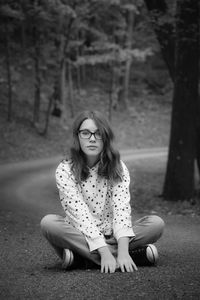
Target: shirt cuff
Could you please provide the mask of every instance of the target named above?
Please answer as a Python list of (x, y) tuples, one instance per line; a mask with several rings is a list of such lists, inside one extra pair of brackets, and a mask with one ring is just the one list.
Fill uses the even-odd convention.
[(131, 238), (131, 241), (135, 236), (135, 235), (132, 228), (123, 228), (114, 233), (114, 235), (117, 241), (119, 240), (119, 238), (123, 237), (127, 237)]
[(107, 245), (103, 237), (99, 237), (94, 239), (87, 237), (85, 237), (89, 247), (90, 252), (91, 252), (101, 247), (103, 247)]

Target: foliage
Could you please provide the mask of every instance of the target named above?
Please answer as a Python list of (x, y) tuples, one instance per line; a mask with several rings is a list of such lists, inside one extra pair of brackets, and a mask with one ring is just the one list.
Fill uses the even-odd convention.
[[(0, 13), (3, 18), (0, 24), (1, 39), (5, 40), (8, 33), (9, 37), (9, 48), (13, 50), (17, 48), (21, 56), (18, 62), (20, 66), (26, 62), (30, 65), (30, 59), (35, 59), (38, 55), (38, 74), (41, 86), (48, 75), (60, 80), (63, 64), (68, 61), (73, 67), (73, 72), (77, 72), (77, 68), (90, 64), (94, 66), (98, 64), (112, 66), (115, 70), (118, 66), (123, 77), (123, 63), (127, 61), (131, 58), (135, 60), (144, 61), (146, 57), (153, 54), (152, 45), (144, 42), (141, 38), (142, 27), (145, 22), (144, 17), (141, 13), (144, 9), (142, 0), (128, 1), (104, 1), (94, 0), (90, 1), (70, 0), (42, 0), (28, 1), (22, 0), (19, 2), (4, 0), (0, 6)], [(127, 49), (127, 40), (128, 12), (133, 12), (135, 16), (134, 28), (133, 45), (131, 49)], [(4, 25), (5, 20), (9, 30), (5, 33)], [(63, 92), (65, 87), (61, 86)]]

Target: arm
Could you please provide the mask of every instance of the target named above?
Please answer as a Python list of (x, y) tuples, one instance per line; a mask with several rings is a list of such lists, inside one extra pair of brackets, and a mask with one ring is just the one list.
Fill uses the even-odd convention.
[(101, 273), (105, 272), (106, 273), (111, 272), (109, 273), (114, 273), (116, 269), (117, 263), (116, 264), (116, 259), (114, 257), (111, 253), (108, 247), (109, 246), (105, 246), (97, 249), (101, 257)]
[(128, 247), (129, 249), (129, 238), (127, 237), (120, 237), (118, 241), (118, 253), (117, 262), (118, 266), (121, 270), (123, 272), (127, 271), (128, 272), (133, 272), (134, 268), (136, 270), (138, 270), (137, 267), (133, 261), (130, 255), (129, 254)]
[(135, 235), (132, 228), (131, 212), (130, 201), (130, 194), (129, 190), (130, 180), (129, 172), (124, 163), (122, 163), (123, 171), (122, 181), (113, 187), (113, 216), (114, 218), (113, 223), (113, 227), (114, 235), (118, 242), (118, 250), (117, 263), (122, 272), (132, 272), (134, 268), (136, 270), (138, 269), (129, 254), (129, 242), (131, 237), (132, 239)]
[(94, 223), (93, 217), (90, 212), (88, 207), (84, 201), (80, 190), (79, 189), (77, 184), (71, 171), (71, 168), (69, 162), (63, 162), (59, 164), (59, 165), (56, 171), (56, 181), (59, 192), (61, 203), (66, 214), (67, 218), (72, 225), (85, 235), (88, 244), (91, 251), (101, 247), (106, 246), (106, 244), (103, 235), (99, 231), (97, 227)]
[(118, 183), (113, 186), (112, 196), (113, 216), (113, 229), (114, 235), (117, 241), (122, 237), (128, 237), (133, 238), (135, 235), (132, 228), (131, 208), (130, 203), (130, 194), (129, 190), (130, 180), (129, 172), (124, 163), (122, 163), (123, 170), (122, 181)]

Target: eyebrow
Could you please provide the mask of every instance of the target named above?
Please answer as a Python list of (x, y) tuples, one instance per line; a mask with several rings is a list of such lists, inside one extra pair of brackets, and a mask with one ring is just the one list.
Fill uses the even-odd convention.
[(83, 128), (83, 129), (79, 129), (79, 131), (85, 131), (83, 130), (88, 131), (90, 131), (88, 132), (94, 133), (100, 130), (98, 128), (94, 131), (89, 130), (91, 129)]

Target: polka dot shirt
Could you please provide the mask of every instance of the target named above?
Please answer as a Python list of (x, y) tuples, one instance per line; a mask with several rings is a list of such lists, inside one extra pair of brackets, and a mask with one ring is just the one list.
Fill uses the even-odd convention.
[(84, 181), (78, 184), (71, 170), (71, 164), (70, 160), (63, 160), (56, 169), (56, 181), (62, 206), (66, 214), (65, 221), (73, 226), (83, 234), (87, 240), (90, 251), (92, 251), (106, 245), (105, 236), (112, 235), (118, 240), (119, 238), (124, 236), (133, 237), (134, 235), (132, 228), (131, 216), (130, 197), (129, 189), (130, 179), (128, 169), (122, 161), (123, 173), (122, 180), (123, 181), (113, 185), (109, 184), (108, 180), (97, 175), (98, 164), (89, 170), (89, 177)]

